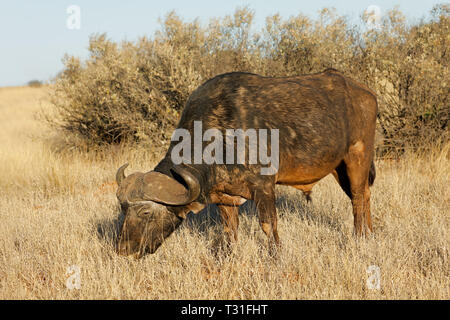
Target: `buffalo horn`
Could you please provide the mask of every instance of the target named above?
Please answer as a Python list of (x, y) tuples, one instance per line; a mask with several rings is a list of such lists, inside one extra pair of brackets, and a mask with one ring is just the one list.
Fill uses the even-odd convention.
[(116, 181), (119, 186), (125, 178), (125, 174), (124, 172), (126, 168), (128, 165), (128, 163), (123, 164), (118, 170), (116, 174)]

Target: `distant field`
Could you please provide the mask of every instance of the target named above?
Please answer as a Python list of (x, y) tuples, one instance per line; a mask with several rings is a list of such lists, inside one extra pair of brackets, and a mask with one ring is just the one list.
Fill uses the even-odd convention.
[[(114, 176), (117, 168), (125, 162), (130, 162), (129, 171), (152, 169), (158, 159), (153, 159), (151, 150), (113, 148), (107, 153), (85, 153), (75, 150), (58, 151), (58, 142), (65, 137), (55, 137), (36, 117), (38, 110), (52, 108), (46, 100), (46, 88), (19, 87), (15, 88), (0, 88), (0, 299), (450, 299), (449, 237), (450, 215), (450, 179), (449, 144), (442, 151), (423, 154), (409, 154), (397, 161), (376, 161), (377, 177), (372, 190), (372, 211), (375, 234), (365, 239), (355, 239), (352, 234), (353, 219), (350, 202), (332, 178), (327, 177), (314, 188), (312, 204), (307, 204), (301, 192), (279, 187), (278, 192), (279, 233), (284, 246), (277, 260), (267, 257), (266, 240), (251, 205), (246, 205), (240, 216), (239, 242), (228, 256), (217, 250), (221, 227), (213, 208), (207, 212), (191, 217), (162, 246), (157, 252), (138, 261), (116, 255), (113, 250), (120, 219), (116, 201)], [(79, 269), (80, 281), (71, 282)], [(379, 288), (373, 286), (379, 270)]]

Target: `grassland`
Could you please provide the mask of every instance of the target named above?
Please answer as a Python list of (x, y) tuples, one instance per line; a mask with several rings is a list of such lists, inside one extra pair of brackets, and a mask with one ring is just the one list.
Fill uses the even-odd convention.
[[(268, 257), (265, 237), (260, 229), (252, 205), (244, 206), (240, 216), (239, 241), (229, 255), (221, 254), (217, 244), (221, 234), (221, 226), (214, 208), (189, 218), (163, 245), (156, 253), (139, 260), (117, 256), (113, 249), (121, 219), (116, 202), (114, 175), (117, 167), (126, 161), (130, 162), (130, 170), (150, 170), (157, 161), (150, 150), (126, 147), (116, 147), (104, 152), (84, 152), (67, 148), (62, 152), (58, 147), (65, 137), (55, 137), (35, 116), (41, 109), (51, 111), (46, 88), (0, 88), (0, 299), (450, 299), (449, 247), (449, 145), (424, 154), (407, 154), (395, 161), (380, 160), (376, 162), (377, 178), (372, 189), (372, 211), (375, 233), (366, 239), (355, 239), (352, 234), (352, 218), (350, 202), (332, 178), (327, 177), (313, 190), (313, 204), (307, 204), (301, 192), (284, 188), (278, 189), (279, 232), (284, 246), (277, 260)], [(374, 264), (380, 271), (380, 289), (371, 289), (367, 286), (368, 268)], [(72, 275), (67, 269), (75, 264), (80, 269), (80, 289), (70, 289), (66, 284)]]

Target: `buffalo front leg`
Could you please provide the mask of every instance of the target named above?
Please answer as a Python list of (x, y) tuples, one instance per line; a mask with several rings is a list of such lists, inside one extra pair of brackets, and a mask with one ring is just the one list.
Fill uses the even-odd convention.
[(258, 211), (259, 221), (262, 229), (268, 238), (269, 246), (269, 252), (272, 256), (276, 253), (276, 249), (280, 246), (280, 242), (277, 230), (277, 215), (275, 203), (275, 193), (274, 186), (272, 185), (263, 189), (259, 189), (254, 192), (254, 199)]
[(238, 212), (238, 206), (218, 205), (220, 211), (220, 215), (222, 220), (226, 241), (228, 246), (229, 245), (234, 242), (237, 242), (238, 236), (238, 227), (239, 223)]

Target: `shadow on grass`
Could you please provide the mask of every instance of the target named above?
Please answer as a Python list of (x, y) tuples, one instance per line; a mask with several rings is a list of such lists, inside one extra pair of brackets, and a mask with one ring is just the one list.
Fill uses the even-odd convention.
[(343, 233), (343, 221), (337, 217), (332, 216), (330, 212), (326, 212), (323, 208), (314, 205), (314, 198), (309, 203), (306, 199), (299, 191), (294, 196), (283, 194), (278, 195), (276, 202), (277, 209), (280, 219), (289, 212), (294, 212), (302, 221), (324, 226), (331, 230), (339, 233)]
[(118, 213), (116, 218), (104, 219), (99, 220), (95, 222), (97, 232), (97, 236), (100, 241), (113, 249), (116, 249), (118, 240), (123, 223), (125, 217), (122, 213)]

